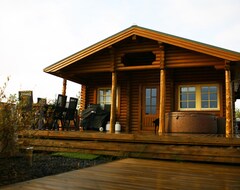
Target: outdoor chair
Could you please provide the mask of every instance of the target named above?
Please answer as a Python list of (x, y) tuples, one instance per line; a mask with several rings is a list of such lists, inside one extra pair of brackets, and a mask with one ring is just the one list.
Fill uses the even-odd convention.
[(66, 109), (66, 113), (64, 121), (63, 129), (63, 131), (65, 127), (68, 131), (69, 130), (71, 122), (72, 121), (74, 122), (74, 126), (75, 130), (78, 130), (77, 121), (77, 112), (76, 108), (77, 108), (78, 99), (76, 98), (70, 97), (69, 104), (68, 103), (68, 108)]
[(59, 94), (57, 100), (53, 114), (53, 120), (52, 129), (55, 130), (59, 130), (60, 126), (59, 125), (59, 120), (61, 124), (61, 128), (63, 127), (64, 123), (64, 114), (66, 111), (66, 107), (65, 109), (66, 104), (67, 96), (66, 96)]

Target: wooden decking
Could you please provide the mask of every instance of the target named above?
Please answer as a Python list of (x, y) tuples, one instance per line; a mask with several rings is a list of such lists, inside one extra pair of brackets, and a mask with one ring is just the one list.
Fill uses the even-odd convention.
[(88, 189), (109, 190), (113, 189), (117, 190), (124, 189), (129, 189), (133, 190), (142, 189), (186, 189), (196, 190), (200, 189), (209, 190), (213, 189), (216, 190), (221, 190), (225, 189), (238, 190), (240, 189), (240, 166), (228, 165), (181, 162), (139, 159), (138, 159), (129, 158), (88, 168), (55, 175), (20, 183), (2, 187), (0, 189), (4, 190), (13, 189), (35, 190), (42, 189), (46, 189), (50, 190), (55, 189), (61, 190), (72, 189), (70, 190), (79, 189)]
[(222, 135), (178, 134), (168, 134), (156, 135), (153, 133), (148, 133), (126, 134), (122, 133), (118, 134), (103, 133), (99, 132), (51, 131), (36, 131), (27, 131), (21, 134), (19, 140), (21, 148), (26, 148), (28, 145), (34, 147), (34, 150), (55, 151), (63, 151), (78, 152), (111, 155), (126, 157), (143, 158), (148, 158), (172, 160), (185, 161), (199, 161), (210, 162), (229, 163), (240, 164), (240, 138), (237, 136), (227, 138)]

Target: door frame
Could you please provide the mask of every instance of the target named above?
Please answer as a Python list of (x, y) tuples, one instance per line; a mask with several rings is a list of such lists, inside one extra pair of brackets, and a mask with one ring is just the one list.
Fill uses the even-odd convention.
[[(157, 89), (156, 106), (156, 112), (155, 116), (152, 117), (157, 118), (158, 118), (159, 114), (160, 98), (160, 93), (159, 84), (154, 83), (151, 83), (147, 84), (140, 84), (139, 87), (139, 131), (145, 131), (144, 128), (143, 124), (145, 107), (146, 88), (155, 88)], [(154, 131), (154, 125), (152, 122), (152, 131)], [(151, 131), (150, 129), (149, 131)]]

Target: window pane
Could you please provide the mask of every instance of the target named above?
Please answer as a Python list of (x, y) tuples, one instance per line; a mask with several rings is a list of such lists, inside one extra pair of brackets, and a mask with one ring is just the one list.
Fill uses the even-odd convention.
[(189, 104), (188, 108), (195, 108), (195, 102), (189, 102)]
[(201, 104), (201, 108), (208, 108), (208, 101), (202, 101)]
[(111, 101), (111, 97), (106, 97), (106, 103), (110, 103)]
[(156, 106), (152, 106), (151, 114), (156, 114)]
[(208, 94), (202, 94), (201, 97), (202, 100), (208, 100)]
[(212, 93), (217, 92), (217, 87), (215, 86), (211, 86), (210, 88), (209, 86), (209, 91)]
[(202, 87), (201, 90), (201, 92), (207, 93), (208, 91), (208, 87)]
[(106, 96), (110, 96), (111, 94), (111, 90), (109, 89), (107, 90), (106, 91)]
[(150, 98), (146, 98), (146, 106), (150, 106), (151, 105), (150, 101), (151, 103)]
[(157, 107), (156, 109), (157, 101), (157, 88), (146, 88), (145, 91), (145, 106), (146, 106), (145, 110), (145, 114), (156, 114), (157, 112), (156, 113)]
[(150, 89), (146, 89), (146, 98), (150, 98), (151, 94), (151, 90)]
[(156, 88), (153, 88), (152, 91), (152, 96), (156, 97), (157, 93), (157, 92)]
[(180, 97), (180, 100), (187, 100), (187, 94), (183, 93)]
[(152, 105), (155, 106), (156, 106), (156, 98), (152, 98)]
[(217, 102), (215, 101), (211, 101), (210, 104), (210, 108), (217, 108)]
[(201, 87), (201, 108), (217, 108), (217, 101), (218, 97), (217, 93), (218, 87), (216, 86), (203, 86), (205, 87)]
[(145, 114), (149, 114), (150, 112), (150, 107), (148, 106), (146, 106), (146, 109)]
[(181, 102), (180, 104), (180, 108), (187, 108), (187, 103), (185, 102)]
[(195, 92), (195, 87), (189, 87), (189, 92)]
[(187, 92), (187, 87), (181, 87), (180, 90), (180, 92)]
[(210, 94), (210, 100), (217, 100), (217, 94)]
[(195, 100), (195, 94), (189, 94), (189, 95), (188, 99), (191, 100)]
[(102, 104), (111, 104), (111, 89), (107, 89), (108, 88), (104, 89), (99, 89), (98, 94), (98, 98), (99, 102), (97, 103)]

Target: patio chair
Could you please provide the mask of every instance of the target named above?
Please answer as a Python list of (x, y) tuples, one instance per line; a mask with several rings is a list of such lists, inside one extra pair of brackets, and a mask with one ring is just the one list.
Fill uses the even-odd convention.
[(71, 122), (72, 121), (74, 122), (74, 126), (75, 130), (78, 130), (77, 121), (77, 112), (76, 108), (77, 108), (78, 99), (76, 98), (70, 97), (69, 104), (68, 103), (68, 108), (66, 110), (65, 120), (64, 123), (63, 128), (64, 126), (63, 130), (66, 127), (67, 130), (69, 130)]
[(58, 123), (60, 120), (61, 124), (61, 127), (63, 127), (64, 123), (64, 112), (66, 112), (66, 107), (65, 109), (66, 103), (67, 96), (66, 96), (59, 94), (57, 100), (53, 114), (53, 120), (52, 129), (55, 130), (59, 130), (60, 127)]

